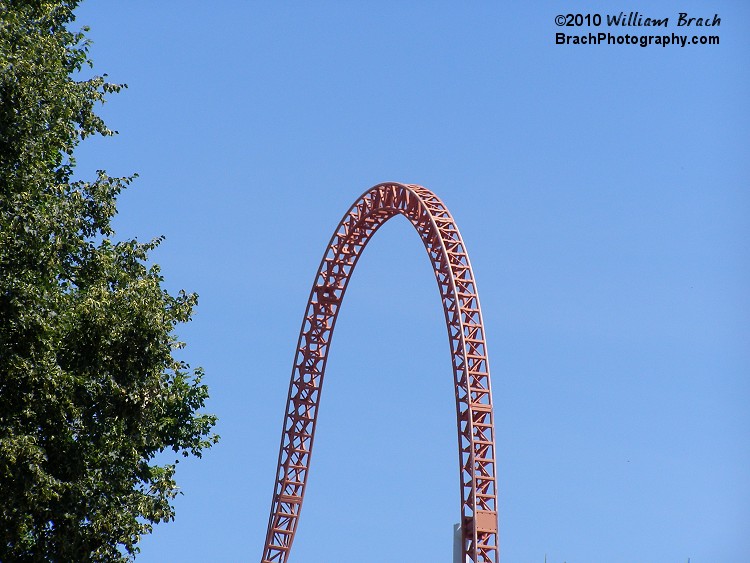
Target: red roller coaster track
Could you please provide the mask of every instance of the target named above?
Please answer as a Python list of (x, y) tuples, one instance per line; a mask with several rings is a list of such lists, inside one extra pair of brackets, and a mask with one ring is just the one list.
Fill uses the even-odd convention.
[(465, 561), (497, 563), (499, 558), (493, 415), (488, 359), (478, 295), (468, 255), (457, 227), (446, 206), (429, 190), (420, 186), (395, 183), (382, 183), (365, 192), (352, 206), (340, 222), (330, 241), (315, 278), (302, 324), (291, 377), (279, 455), (277, 474), (262, 563), (287, 562), (298, 523), (306, 485), (322, 385), (330, 343), (338, 313), (348, 282), (363, 249), (380, 226), (397, 214), (403, 215), (413, 224), (422, 240), (433, 266), (443, 305), (450, 346), (455, 386), (460, 470), (462, 548)]

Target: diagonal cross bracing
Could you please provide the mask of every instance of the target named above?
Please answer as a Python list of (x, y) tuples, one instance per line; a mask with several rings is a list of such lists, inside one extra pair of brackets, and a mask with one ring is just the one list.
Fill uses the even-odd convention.
[(303, 320), (293, 366), (282, 434), (276, 479), (262, 563), (287, 563), (298, 524), (307, 478), (315, 432), (316, 419), (329, 347), (340, 305), (350, 278), (363, 249), (380, 226), (397, 214), (405, 216), (417, 230), (433, 266), (443, 306), (451, 353), (455, 387), (460, 475), (462, 547), (465, 561), (475, 563), (499, 563), (498, 538), (496, 472), (493, 415), (489, 368), (479, 300), (468, 255), (454, 220), (441, 200), (425, 187), (395, 183), (383, 183), (367, 191), (352, 205), (335, 230), (317, 272)]

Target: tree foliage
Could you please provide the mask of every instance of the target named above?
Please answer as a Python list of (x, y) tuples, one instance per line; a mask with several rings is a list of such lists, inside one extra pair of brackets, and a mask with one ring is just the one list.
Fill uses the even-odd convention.
[(160, 464), (163, 450), (198, 456), (218, 438), (210, 432), (216, 418), (199, 412), (207, 398), (207, 387), (201, 383), (201, 373), (175, 358), (175, 325), (189, 321), (197, 296), (183, 292), (173, 296), (163, 289), (159, 267), (147, 265), (148, 254), (161, 242), (113, 241), (112, 219), (116, 212), (116, 198), (133, 178), (114, 178), (100, 170), (92, 181), (75, 180), (73, 150), (86, 136), (114, 134), (95, 113), (96, 105), (123, 86), (106, 82), (106, 75), (76, 80), (90, 64), (86, 31), (71, 31), (77, 1), (0, 0), (0, 561), (120, 561), (134, 558), (140, 536), (151, 532), (153, 524), (174, 518), (172, 500), (178, 491), (174, 476), (175, 464)]

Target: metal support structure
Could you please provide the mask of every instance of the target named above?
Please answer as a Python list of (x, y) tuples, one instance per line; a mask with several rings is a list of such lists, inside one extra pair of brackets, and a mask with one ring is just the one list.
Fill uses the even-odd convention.
[(463, 548), (463, 537), (461, 529), (461, 524), (455, 524), (453, 532), (453, 556), (452, 563), (466, 563), (466, 557)]
[(262, 563), (287, 563), (298, 523), (306, 485), (322, 385), (331, 339), (342, 300), (351, 275), (364, 248), (378, 228), (394, 215), (403, 215), (412, 223), (422, 240), (433, 266), (443, 305), (450, 346), (455, 386), (460, 472), (462, 553), (464, 561), (475, 563), (499, 563), (493, 413), (488, 359), (478, 295), (468, 255), (457, 227), (447, 208), (438, 197), (424, 187), (389, 182), (377, 185), (364, 193), (352, 206), (340, 222), (329, 243), (315, 278), (302, 324), (292, 371), (280, 448), (277, 473)]

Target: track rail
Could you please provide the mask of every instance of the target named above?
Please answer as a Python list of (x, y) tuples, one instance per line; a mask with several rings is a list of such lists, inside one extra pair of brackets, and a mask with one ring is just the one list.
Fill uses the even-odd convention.
[(363, 249), (380, 226), (395, 215), (403, 215), (412, 223), (421, 238), (432, 263), (442, 301), (448, 333), (454, 377), (459, 449), (462, 547), (465, 561), (474, 563), (499, 562), (493, 414), (488, 359), (479, 301), (470, 261), (459, 231), (447, 208), (438, 197), (422, 186), (392, 183), (379, 184), (367, 191), (352, 205), (335, 230), (321, 262), (311, 290), (300, 333), (291, 378), (282, 433), (276, 480), (263, 555), (261, 563), (287, 563), (298, 523), (305, 490), (314, 438), (318, 408), (330, 343), (340, 306), (350, 278)]

